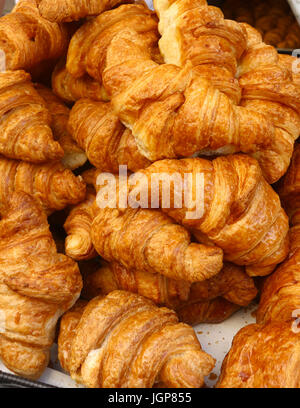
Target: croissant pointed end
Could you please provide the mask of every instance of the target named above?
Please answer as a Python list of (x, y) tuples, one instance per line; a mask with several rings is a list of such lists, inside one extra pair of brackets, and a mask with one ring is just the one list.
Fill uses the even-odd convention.
[(76, 260), (82, 260), (87, 259), (87, 258), (92, 250), (92, 245), (89, 236), (87, 236), (87, 234), (82, 235), (76, 234), (72, 234), (74, 235), (69, 235), (66, 239), (65, 249), (68, 256)]

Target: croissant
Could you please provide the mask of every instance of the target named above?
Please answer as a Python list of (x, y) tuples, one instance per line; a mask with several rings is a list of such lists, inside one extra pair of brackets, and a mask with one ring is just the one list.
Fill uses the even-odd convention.
[(40, 376), (48, 364), (50, 351), (55, 336), (55, 327), (60, 316), (74, 304), (79, 297), (82, 286), (81, 276), (77, 264), (69, 258), (57, 253), (56, 247), (50, 231), (46, 216), (36, 201), (27, 194), (18, 192), (11, 195), (1, 208), (0, 235), (0, 301), (1, 323), (0, 346), (0, 358), (9, 369), (22, 376), (35, 379)]
[(226, 263), (220, 273), (210, 279), (204, 281), (191, 284), (183, 281), (176, 281), (169, 279), (162, 275), (145, 272), (129, 270), (117, 263), (105, 263), (99, 267), (96, 263), (86, 275), (84, 282), (84, 298), (89, 299), (101, 295), (105, 295), (114, 290), (126, 290), (143, 296), (150, 299), (157, 304), (173, 308), (188, 304), (194, 304), (209, 301), (221, 296), (231, 302), (241, 306), (247, 306), (257, 296), (257, 290), (252, 279), (245, 273), (241, 267)]
[(59, 160), (63, 155), (63, 151), (58, 142), (54, 141), (52, 132), (50, 127), (51, 121), (50, 114), (46, 108), (43, 100), (35, 90), (31, 81), (30, 75), (22, 71), (7, 71), (0, 74), (0, 153), (9, 158), (23, 160), (35, 163), (40, 163), (49, 160)]
[(295, 149), (291, 165), (279, 189), (279, 193), (290, 217), (291, 222), (294, 226), (290, 230), (289, 234), (291, 243), (291, 248), (288, 259), (277, 268), (277, 269), (264, 283), (258, 310), (257, 311), (257, 322), (263, 324), (272, 321), (291, 321), (295, 318), (298, 318), (297, 312), (300, 311), (300, 216), (300, 186), (299, 182), (300, 172), (300, 161), (299, 159), (300, 147), (298, 144)]
[(100, 295), (106, 295), (115, 290), (124, 290), (141, 295), (151, 300), (158, 305), (163, 305), (172, 308), (181, 303), (188, 300), (191, 284), (184, 281), (177, 281), (156, 273), (145, 272), (137, 270), (130, 270), (117, 263), (107, 263), (105, 262), (100, 265), (93, 265), (90, 272), (84, 274), (84, 289), (83, 287), (84, 298), (89, 300)]
[[(141, 170), (128, 184), (128, 203), (132, 203), (135, 208), (141, 205), (136, 199), (136, 191), (146, 200), (146, 204), (152, 206), (152, 199), (156, 198), (156, 205), (165, 213), (194, 233), (199, 242), (212, 243), (224, 251), (224, 259), (239, 265), (246, 265), (246, 271), (251, 276), (264, 276), (273, 271), (277, 264), (285, 259), (289, 251), (288, 238), (288, 219), (280, 203), (279, 197), (263, 178), (261, 170), (256, 160), (246, 155), (222, 156), (212, 161), (197, 158), (157, 161), (145, 170)], [(190, 176), (190, 185), (189, 189), (193, 195), (190, 202), (187, 192), (187, 188), (183, 189), (183, 185), (186, 181), (186, 175)], [(197, 183), (198, 174), (203, 176), (203, 188)], [(166, 200), (166, 194), (170, 194), (170, 199)]]
[(296, 225), (300, 224), (300, 145), (295, 143), (295, 147), (292, 159), (291, 164), (279, 188), (279, 194), (282, 201), (284, 207), (290, 219), (292, 225), (296, 226)]
[(62, 164), (58, 163), (53, 163), (38, 165), (13, 160), (9, 160), (2, 157), (0, 159), (0, 200), (1, 204), (13, 191), (22, 191), (34, 196), (48, 214), (56, 210), (60, 210), (64, 208), (68, 205), (74, 205), (84, 200), (86, 191), (85, 184), (81, 177), (75, 177), (71, 171), (64, 168)]
[(98, 208), (98, 213), (94, 219), (91, 231), (92, 239), (95, 249), (101, 257), (110, 262), (118, 262), (128, 269), (138, 270), (142, 272), (158, 273), (172, 279), (192, 282), (205, 280), (218, 273), (222, 267), (223, 254), (221, 249), (211, 246), (192, 243), (190, 235), (184, 227), (177, 225), (168, 217), (159, 211), (144, 209), (128, 209), (122, 215), (119, 210), (107, 208), (103, 209)]
[(11, 13), (5, 16), (0, 18), (0, 49), (4, 51), (6, 58), (6, 68), (9, 70), (23, 69), (27, 70), (45, 60), (59, 58), (67, 50), (69, 39), (69, 34), (68, 30), (65, 26), (50, 22), (42, 17), (39, 12), (37, 6), (38, 0), (20, 0)]
[(91, 227), (94, 216), (93, 211), (93, 205), (95, 201), (95, 193), (88, 187), (85, 201), (73, 207), (68, 216), (64, 225), (64, 229), (68, 235), (65, 242), (65, 251), (67, 255), (76, 260), (84, 260), (91, 259), (97, 256), (97, 254), (94, 248), (91, 237)]
[[(290, 256), (264, 283), (258, 310), (256, 315), (258, 323), (263, 324), (276, 321), (284, 321), (291, 322), (295, 318), (299, 318), (300, 314), (300, 229), (300, 224), (298, 227), (294, 227), (290, 233), (291, 240), (295, 240)], [(295, 244), (297, 241), (297, 249)]]
[(184, 67), (188, 60), (193, 64), (196, 73), (209, 80), (218, 89), (223, 92), (238, 105), (241, 97), (241, 93), (238, 81), (235, 77), (237, 69), (237, 63), (246, 48), (247, 39), (245, 30), (236, 21), (225, 20), (222, 11), (215, 7), (208, 6), (206, 0), (198, 0), (191, 2), (187, 0), (168, 1), (154, 0), (154, 6), (159, 18), (159, 30), (162, 36), (159, 42), (160, 50), (166, 63)]
[[(229, 98), (212, 86), (210, 82), (193, 72), (193, 67), (190, 62), (183, 68), (167, 64), (157, 64), (152, 57), (157, 41), (157, 24), (150, 11), (142, 5), (123, 5), (114, 10), (106, 12), (81, 27), (72, 38), (68, 52), (67, 68), (72, 75), (79, 77), (87, 72), (96, 79), (101, 81), (111, 97), (113, 108), (125, 126), (131, 129), (140, 152), (148, 159), (153, 161), (165, 158), (189, 157), (196, 153), (209, 154), (224, 154), (240, 151), (258, 156), (268, 181), (275, 182), (284, 174), (288, 166), (288, 160), (284, 161), (285, 168), (275, 165), (275, 170), (264, 165), (265, 158), (260, 153), (272, 156), (273, 140), (282, 130), (274, 127), (270, 119), (263, 113), (254, 111), (241, 106), (235, 106)], [(294, 116), (299, 117), (296, 111)]]
[(113, 111), (111, 105), (107, 103), (97, 102), (87, 99), (80, 99), (74, 106), (71, 111), (69, 122), (69, 130), (74, 139), (78, 144), (86, 153), (90, 163), (100, 170), (115, 173), (119, 173), (119, 165), (126, 165), (132, 171), (137, 171), (148, 166), (152, 163), (141, 155), (138, 150), (136, 143), (131, 131), (123, 126)]
[(299, 87), (300, 85), (300, 58), (298, 58), (285, 54), (280, 54), (279, 57), (279, 62), (282, 67), (288, 70), (289, 70), (292, 75), (294, 83), (296, 83)]
[(244, 307), (248, 306), (258, 293), (254, 283), (254, 280), (245, 273), (244, 268), (229, 263), (225, 263), (223, 268), (219, 274), (205, 281), (192, 284), (188, 300), (190, 304), (212, 300), (219, 297), (223, 297), (230, 302)]
[(147, 299), (132, 293), (121, 291), (114, 291), (104, 298), (98, 297), (92, 300), (85, 308), (78, 306), (76, 310), (65, 314), (61, 322), (58, 344), (59, 350), (59, 359), (64, 369), (71, 374), (72, 378), (90, 388), (150, 388), (156, 385), (173, 388), (198, 388), (204, 385), (204, 377), (210, 373), (214, 366), (215, 360), (203, 351), (192, 328), (185, 324), (179, 323), (175, 312), (165, 308), (159, 308)]
[(121, 3), (125, 3), (130, 0), (88, 0), (90, 1), (82, 0), (37, 0), (40, 13), (44, 18), (54, 22), (67, 22), (79, 20), (86, 17), (100, 14), (104, 11), (112, 8)]
[(49, 111), (50, 111), (52, 118), (51, 127), (55, 138), (64, 150), (64, 155), (62, 162), (65, 167), (72, 170), (84, 165), (87, 160), (85, 153), (77, 145), (68, 131), (67, 127), (70, 111), (59, 98), (54, 95), (51, 90), (40, 84), (35, 86), (39, 94), (44, 100)]
[(282, 322), (273, 322), (264, 326), (256, 324), (249, 325), (240, 330), (233, 340), (232, 348), (223, 362), (221, 375), (217, 387), (220, 388), (300, 388), (299, 366), (300, 362), (300, 338), (298, 334), (292, 330), (290, 323)]
[(89, 98), (93, 100), (108, 101), (108, 96), (103, 86), (92, 78), (87, 75), (80, 78), (77, 78), (71, 75), (67, 70), (65, 66), (64, 61), (60, 61), (56, 66), (52, 74), (52, 88), (54, 93), (62, 99), (67, 102), (74, 102), (82, 98)]
[(222, 297), (218, 297), (213, 299), (205, 301), (201, 301), (194, 303), (184, 303), (176, 309), (176, 313), (178, 314), (179, 320), (184, 322), (187, 324), (194, 326), (201, 324), (218, 324), (223, 322), (230, 318), (232, 315), (240, 309), (240, 306), (235, 304), (228, 301)]
[(254, 113), (263, 113), (269, 117), (275, 127), (275, 136), (273, 144), (271, 148), (257, 152), (254, 155), (258, 160), (268, 181), (272, 183), (278, 180), (278, 175), (284, 175), (290, 163), (293, 151), (294, 141), (298, 138), (300, 131), (300, 89), (293, 81), (291, 73), (287, 70), (282, 68), (277, 52), (274, 48), (263, 43), (260, 34), (254, 29), (246, 24), (243, 24), (248, 34), (248, 48), (240, 61), (239, 68), (239, 82), (242, 89), (243, 98), (241, 104), (246, 108)]

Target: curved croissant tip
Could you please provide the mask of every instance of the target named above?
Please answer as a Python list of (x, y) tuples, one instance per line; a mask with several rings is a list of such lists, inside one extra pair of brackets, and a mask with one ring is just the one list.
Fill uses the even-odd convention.
[(91, 246), (88, 241), (89, 241), (89, 237), (76, 234), (72, 234), (74, 235), (70, 235), (66, 238), (65, 247), (66, 255), (76, 260), (80, 260), (85, 258), (88, 254), (90, 252), (90, 248)]

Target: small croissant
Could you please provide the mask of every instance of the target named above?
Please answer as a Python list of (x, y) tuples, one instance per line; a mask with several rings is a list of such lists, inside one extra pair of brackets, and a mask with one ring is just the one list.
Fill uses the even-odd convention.
[(76, 263), (64, 255), (57, 253), (56, 246), (51, 234), (45, 213), (34, 198), (21, 192), (11, 194), (1, 208), (0, 235), (0, 311), (1, 321), (0, 344), (0, 358), (9, 369), (24, 377), (35, 379), (39, 377), (47, 366), (49, 361), (50, 349), (54, 341), (55, 329), (59, 317), (75, 303), (81, 293), (82, 283), (80, 272)]
[(70, 111), (58, 97), (48, 88), (38, 83), (35, 88), (43, 99), (52, 117), (51, 126), (55, 140), (57, 140), (64, 151), (64, 157), (62, 158), (62, 162), (65, 167), (73, 170), (84, 165), (87, 160), (86, 154), (78, 146), (68, 131), (67, 127), (69, 118)]
[(215, 360), (203, 351), (192, 327), (179, 322), (175, 312), (165, 308), (158, 308), (149, 300), (138, 295), (123, 291), (115, 291), (104, 297), (94, 298), (85, 308), (83, 304), (77, 306), (62, 318), (58, 342), (60, 362), (65, 371), (69, 372), (72, 378), (90, 388), (150, 388), (154, 386), (161, 386), (171, 388), (198, 388), (204, 385), (204, 377), (210, 373), (214, 366)]
[(58, 162), (54, 162), (47, 164), (38, 165), (19, 161), (11, 160), (0, 157), (0, 198), (1, 204), (13, 191), (22, 191), (34, 196), (48, 215), (56, 210), (61, 210), (70, 205), (74, 205), (84, 200), (86, 192), (86, 186), (81, 176), (77, 177), (68, 169)]
[(28, 70), (46, 60), (58, 58), (64, 54), (67, 49), (69, 41), (69, 30), (63, 25), (50, 22), (41, 16), (38, 9), (38, 0), (20, 0), (11, 13), (0, 18), (0, 49), (4, 52), (6, 61), (6, 69), (10, 70), (23, 69)]
[(31, 81), (30, 75), (23, 71), (8, 71), (0, 73), (0, 154), (10, 158), (36, 163), (40, 163), (52, 160), (60, 160), (64, 154), (62, 149), (58, 142), (54, 140), (51, 128), (51, 118), (50, 113), (47, 109), (44, 101), (35, 89)]

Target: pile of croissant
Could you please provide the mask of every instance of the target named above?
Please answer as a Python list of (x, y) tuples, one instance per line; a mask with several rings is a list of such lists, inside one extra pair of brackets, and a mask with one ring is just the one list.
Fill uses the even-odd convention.
[(291, 49), (299, 48), (300, 44), (300, 28), (286, 0), (254, 0), (248, 3), (242, 0), (226, 0), (222, 8), (224, 13), (225, 17), (241, 22), (247, 23), (255, 27), (261, 34), (265, 43), (275, 47)]
[[(258, 297), (257, 323), (243, 328), (236, 336), (223, 365), (218, 387), (300, 387), (300, 336), (297, 324), (300, 313), (300, 147), (295, 143), (300, 134), (300, 76), (296, 58), (281, 55), (271, 46), (264, 43), (259, 32), (247, 24), (225, 19), (220, 9), (208, 5), (205, 0), (154, 0), (154, 13), (145, 3), (119, 0), (20, 0), (10, 14), (0, 18), (0, 65), (5, 67), (0, 77), (0, 358), (9, 369), (23, 377), (37, 380), (48, 365), (51, 347), (57, 340), (60, 365), (76, 381), (90, 388), (142, 387), (202, 387), (215, 366), (215, 359), (203, 351), (192, 326), (203, 323), (220, 323)], [(178, 193), (173, 182), (170, 188), (170, 207), (165, 209), (162, 185), (156, 191), (157, 206), (151, 208), (152, 174), (172, 176), (192, 174), (192, 191), (196, 184), (197, 174), (204, 174), (203, 214), (191, 220), (187, 213), (195, 210), (195, 202), (185, 200), (181, 209), (175, 204)], [(102, 208), (98, 201), (101, 175), (109, 173), (116, 176), (115, 190), (121, 190), (119, 166), (125, 166), (141, 192), (149, 195), (149, 205), (123, 206), (120, 201)], [(128, 200), (135, 196), (135, 188), (128, 182)]]

